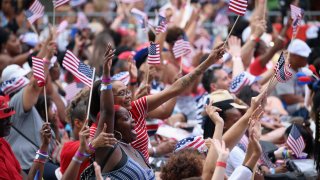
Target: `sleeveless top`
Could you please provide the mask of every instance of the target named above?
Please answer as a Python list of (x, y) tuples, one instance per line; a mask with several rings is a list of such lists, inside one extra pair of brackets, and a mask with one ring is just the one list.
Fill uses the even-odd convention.
[[(155, 180), (155, 175), (152, 169), (147, 168), (145, 169), (142, 167), (129, 156), (126, 154), (120, 146), (120, 148), (122, 152), (122, 156), (125, 157), (120, 160), (124, 162), (124, 164), (123, 166), (119, 168), (114, 168), (117, 169), (107, 173), (102, 173), (103, 179), (107, 178), (107, 177), (111, 179), (112, 180)], [(138, 152), (141, 154), (139, 151)]]

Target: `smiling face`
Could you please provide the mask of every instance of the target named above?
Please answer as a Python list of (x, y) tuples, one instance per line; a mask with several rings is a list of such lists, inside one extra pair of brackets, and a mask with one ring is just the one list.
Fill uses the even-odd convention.
[(131, 110), (131, 102), (132, 98), (131, 95), (131, 91), (120, 81), (113, 81), (112, 84), (112, 89), (114, 97), (114, 103), (115, 105), (119, 105), (127, 109), (127, 110)]
[(120, 132), (122, 136), (122, 140), (127, 143), (130, 143), (137, 139), (137, 134), (134, 128), (136, 124), (135, 124), (134, 120), (131, 115), (131, 114), (128, 110), (123, 107), (120, 107), (118, 111), (116, 111), (115, 116), (115, 124), (114, 128), (115, 130)]

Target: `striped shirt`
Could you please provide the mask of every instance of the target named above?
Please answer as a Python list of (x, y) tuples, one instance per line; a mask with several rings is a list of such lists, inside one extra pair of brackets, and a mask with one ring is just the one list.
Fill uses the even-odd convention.
[(205, 104), (209, 101), (209, 97), (208, 93), (204, 93), (202, 96), (197, 99), (196, 100), (197, 105), (196, 116), (196, 120), (198, 123), (199, 124), (203, 124), (204, 119), (202, 113), (204, 110), (205, 112), (205, 107), (204, 109)]
[(131, 115), (132, 113), (132, 118), (134, 119), (136, 124), (135, 129), (135, 130), (137, 133), (137, 139), (131, 143), (132, 147), (133, 147), (141, 152), (144, 156), (147, 161), (149, 160), (148, 145), (148, 136), (147, 132), (146, 123), (147, 109), (147, 98), (145, 97), (143, 97), (139, 99), (134, 101), (131, 103), (132, 107), (132, 108), (130, 111)]

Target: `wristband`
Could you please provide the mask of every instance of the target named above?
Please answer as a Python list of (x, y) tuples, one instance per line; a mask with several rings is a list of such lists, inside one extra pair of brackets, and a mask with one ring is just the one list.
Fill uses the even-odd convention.
[(95, 152), (96, 149), (92, 146), (91, 142), (89, 142), (88, 146), (91, 151)]
[(275, 174), (275, 168), (270, 168), (269, 170), (271, 174)]
[(85, 157), (89, 157), (90, 155), (91, 154), (84, 153), (80, 153), (82, 152), (77, 151), (75, 156), (80, 158)]
[(44, 159), (48, 158), (48, 156), (49, 155), (45, 154), (42, 153), (38, 151), (37, 150), (36, 155), (37, 153), (36, 158), (38, 154), (38, 156), (39, 158)]
[(109, 83), (111, 82), (111, 78), (109, 77), (103, 77), (102, 79), (102, 83), (110, 84)]
[(100, 91), (111, 90), (112, 90), (112, 84), (106, 84), (108, 85), (102, 84), (101, 85)]
[(34, 162), (36, 162), (44, 164), (47, 163), (43, 160), (37, 159), (34, 159)]
[(44, 155), (48, 155), (48, 153), (44, 151), (41, 151), (40, 149), (36, 152), (38, 152)]
[(259, 37), (251, 36), (250, 35), (250, 40), (256, 42), (257, 44), (260, 40), (260, 38)]
[(76, 157), (74, 157), (71, 159), (79, 164), (82, 164), (83, 161), (80, 160)]
[(226, 168), (226, 163), (224, 162), (219, 162), (221, 161), (217, 162), (216, 161), (216, 166), (217, 166), (221, 167)]
[(155, 147), (152, 147), (153, 153), (154, 158), (156, 155), (157, 157), (157, 152)]

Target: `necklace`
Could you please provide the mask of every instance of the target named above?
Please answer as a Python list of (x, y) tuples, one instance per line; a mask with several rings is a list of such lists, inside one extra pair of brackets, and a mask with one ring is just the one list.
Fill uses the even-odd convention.
[(139, 154), (136, 149), (135, 149), (130, 145), (121, 141), (118, 141), (119, 143), (124, 145), (124, 146), (128, 148), (126, 149), (129, 149), (138, 159), (140, 157)]

